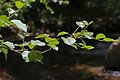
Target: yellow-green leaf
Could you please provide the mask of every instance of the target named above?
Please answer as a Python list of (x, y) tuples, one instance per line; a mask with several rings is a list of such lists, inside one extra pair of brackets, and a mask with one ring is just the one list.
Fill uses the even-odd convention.
[(49, 47), (57, 51), (58, 51), (59, 47), (58, 49), (58, 46), (51, 44), (47, 44)]
[(28, 46), (31, 50), (32, 49), (36, 46), (34, 44), (30, 43), (29, 42)]
[(6, 55), (8, 53), (8, 49), (4, 48), (1, 48), (2, 52)]
[(64, 32), (59, 32), (57, 36), (60, 36), (68, 34), (68, 32), (62, 31)]
[(117, 41), (111, 38), (106, 38), (102, 40), (106, 42), (110, 42)]
[(45, 40), (47, 43), (55, 45), (59, 44), (59, 41), (55, 38), (46, 37)]
[(18, 9), (20, 9), (24, 7), (25, 3), (24, 3), (20, 1), (16, 1), (15, 4)]
[(102, 33), (100, 33), (96, 35), (96, 39), (98, 40), (106, 38), (106, 36)]
[(72, 44), (71, 46), (75, 48), (76, 49), (78, 49), (76, 45)]
[(37, 38), (45, 38), (49, 36), (48, 34), (41, 34), (36, 37)]
[(0, 33), (0, 38), (3, 38), (1, 34)]
[(82, 47), (84, 49), (90, 50), (95, 48), (94, 47), (90, 45), (87, 45)]

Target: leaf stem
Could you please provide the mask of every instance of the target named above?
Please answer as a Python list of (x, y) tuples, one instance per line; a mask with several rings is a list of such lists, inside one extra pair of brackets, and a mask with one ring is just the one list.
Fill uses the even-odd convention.
[(73, 34), (77, 32), (80, 27), (77, 27), (73, 33)]
[(85, 41), (81, 38), (80, 39), (84, 45), (86, 45)]
[(43, 53), (45, 53), (51, 50), (51, 48), (48, 49), (42, 52)]

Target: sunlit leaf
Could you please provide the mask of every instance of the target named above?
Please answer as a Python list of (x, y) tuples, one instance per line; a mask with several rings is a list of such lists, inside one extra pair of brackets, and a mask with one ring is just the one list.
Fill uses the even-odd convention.
[(51, 44), (47, 44), (49, 47), (57, 51), (58, 51), (59, 47), (58, 49), (58, 46)]
[(95, 33), (86, 31), (85, 33), (84, 31), (84, 36), (89, 39), (93, 39), (93, 34)]
[(69, 4), (69, 0), (59, 0), (59, 5), (65, 4), (68, 5)]
[(39, 2), (44, 4), (48, 1), (44, 0), (40, 0), (41, 1)]
[(37, 0), (31, 0), (31, 2), (35, 2)]
[(1, 34), (0, 33), (0, 38), (3, 38)]
[(75, 32), (77, 33), (73, 33), (74, 38), (79, 38), (83, 36), (84, 35), (80, 32)]
[(30, 43), (29, 42), (28, 46), (31, 50), (32, 49), (36, 46), (34, 44)]
[(18, 28), (26, 32), (27, 32), (27, 25), (23, 23), (19, 20), (11, 20), (16, 26)]
[(71, 37), (66, 37), (68, 38), (61, 37), (65, 44), (70, 45), (74, 44), (76, 41), (75, 39)]
[(98, 40), (106, 38), (106, 36), (104, 34), (100, 33), (96, 35), (96, 39)]
[(83, 22), (85, 25), (89, 25), (87, 21), (84, 20)]
[(82, 43), (78, 43), (80, 44), (79, 45), (84, 46), (86, 45)]
[(8, 53), (8, 49), (6, 48), (1, 48), (1, 51), (6, 55)]
[(15, 10), (11, 8), (8, 8), (7, 10), (9, 14), (10, 15), (16, 12), (15, 11)]
[(78, 49), (76, 45), (72, 44), (71, 46), (75, 48), (76, 49)]
[(85, 23), (81, 21), (76, 21), (76, 23), (79, 27), (84, 28), (85, 27)]
[(11, 49), (14, 49), (15, 47), (15, 45), (11, 42), (6, 41), (6, 42), (3, 43)]
[(45, 38), (49, 36), (48, 34), (41, 34), (36, 37), (37, 38)]
[(55, 38), (46, 37), (45, 40), (47, 43), (55, 45), (59, 44), (59, 41)]
[(1, 15), (0, 18), (0, 26), (4, 26), (3, 27), (12, 25), (13, 26), (15, 25), (10, 21), (9, 20), (7, 16), (5, 15)]
[(64, 32), (59, 32), (57, 36), (62, 36), (68, 34), (68, 32), (62, 31)]
[(111, 38), (104, 38), (103, 41), (108, 42), (110, 42), (117, 41)]
[(27, 62), (29, 62), (28, 53), (29, 55), (30, 51), (23, 51), (21, 54), (23, 59)]
[(7, 56), (8, 50), (7, 48), (1, 48), (1, 50), (5, 55), (5, 60), (7, 60)]
[(39, 46), (45, 46), (45, 43), (38, 40), (31, 40), (31, 44)]
[(55, 39), (48, 37), (47, 37), (45, 39), (46, 42), (49, 42)]
[(90, 25), (94, 22), (92, 21), (88, 23), (90, 24), (88, 25)]
[(2, 20), (0, 20), (0, 27), (6, 27), (5, 22)]
[(18, 9), (20, 9), (24, 7), (25, 3), (24, 3), (20, 1), (16, 1), (15, 4)]
[(94, 47), (89, 45), (85, 45), (87, 46), (82, 46), (81, 48), (89, 50), (94, 49)]

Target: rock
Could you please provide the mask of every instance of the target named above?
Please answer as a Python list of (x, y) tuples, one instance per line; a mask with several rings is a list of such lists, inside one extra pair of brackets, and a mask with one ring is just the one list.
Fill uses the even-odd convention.
[(119, 37), (117, 42), (114, 42), (109, 46), (106, 57), (105, 58), (105, 67), (107, 70), (111, 70), (120, 71), (120, 37)]

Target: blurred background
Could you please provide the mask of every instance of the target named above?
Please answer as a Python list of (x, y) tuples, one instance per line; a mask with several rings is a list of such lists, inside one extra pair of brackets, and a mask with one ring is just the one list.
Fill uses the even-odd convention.
[(115, 33), (119, 32), (120, 28), (119, 26), (120, 20), (120, 1), (118, 0), (84, 0), (70, 0), (68, 4), (59, 5), (59, 3), (55, 3), (54, 0), (53, 1), (51, 0), (51, 2), (49, 2), (49, 6), (53, 9), (54, 13), (55, 14), (51, 14), (49, 10), (45, 9), (45, 7), (41, 4), (40, 6), (39, 2), (32, 3), (30, 7), (29, 7), (23, 11), (24, 16), (22, 17), (24, 18), (23, 20), (27, 21), (27, 23), (31, 25), (31, 24), (34, 26), (31, 26), (33, 30), (35, 28), (44, 29), (45, 27), (46, 31), (47, 32), (51, 32), (66, 31), (73, 32), (73, 31), (76, 27), (76, 26), (75, 22), (81, 20), (94, 21), (93, 25), (91, 25), (90, 30), (94, 31), (95, 32), (112, 33), (112, 32)]

